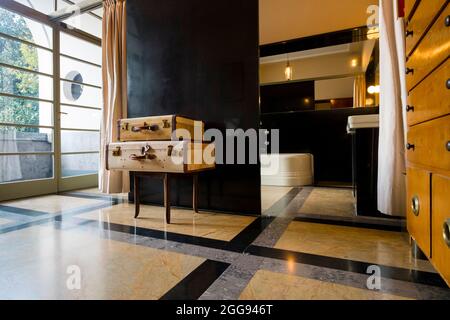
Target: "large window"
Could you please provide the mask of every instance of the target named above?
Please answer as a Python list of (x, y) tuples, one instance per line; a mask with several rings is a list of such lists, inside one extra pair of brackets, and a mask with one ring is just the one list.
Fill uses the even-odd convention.
[(61, 52), (60, 57), (61, 83), (61, 147), (62, 155), (61, 164), (63, 177), (82, 175), (97, 173), (99, 162), (99, 149), (101, 112), (102, 106), (101, 77), (101, 48), (92, 44), (65, 34), (61, 32), (60, 37)]
[[(64, 181), (63, 189), (70, 188), (70, 181), (96, 181), (95, 176), (98, 172), (100, 140), (100, 127), (102, 104), (102, 93), (101, 52), (100, 41), (95, 39), (101, 37), (103, 9), (97, 9), (63, 21), (68, 25), (70, 30), (65, 29), (36, 17), (28, 17), (6, 10), (0, 6), (0, 185), (20, 182), (27, 183), (43, 179), (56, 185), (58, 181)], [(59, 10), (68, 8), (82, 0), (14, 0), (17, 2), (47, 15)], [(83, 32), (93, 35), (92, 40), (84, 35)], [(35, 189), (34, 195), (40, 191)]]
[(52, 29), (46, 26), (16, 14), (0, 8), (0, 183), (27, 180), (50, 178), (54, 176), (53, 159), (54, 161), (53, 74)]

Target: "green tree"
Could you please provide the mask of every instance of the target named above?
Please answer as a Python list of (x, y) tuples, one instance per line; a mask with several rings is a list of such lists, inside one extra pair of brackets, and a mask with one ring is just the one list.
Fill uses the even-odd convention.
[[(0, 122), (39, 125), (39, 102), (22, 99), (17, 99), (0, 96)], [(0, 67), (0, 92), (8, 93), (21, 96), (39, 97), (39, 77), (35, 74), (24, 72), (9, 68)], [(0, 62), (7, 64), (32, 70), (38, 71), (38, 54), (36, 48), (19, 42), (0, 37)], [(33, 42), (33, 36), (24, 19), (20, 16), (0, 8), (0, 32), (6, 34), (28, 41)], [(35, 132), (38, 129), (32, 128), (18, 128), (19, 131)]]

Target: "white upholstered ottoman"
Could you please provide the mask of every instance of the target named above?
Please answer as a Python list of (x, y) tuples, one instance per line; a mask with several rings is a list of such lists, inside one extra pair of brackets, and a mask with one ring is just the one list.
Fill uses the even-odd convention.
[(312, 185), (314, 181), (314, 163), (312, 154), (273, 154), (269, 155), (263, 154), (261, 157), (261, 184), (265, 186), (286, 186), (291, 187)]

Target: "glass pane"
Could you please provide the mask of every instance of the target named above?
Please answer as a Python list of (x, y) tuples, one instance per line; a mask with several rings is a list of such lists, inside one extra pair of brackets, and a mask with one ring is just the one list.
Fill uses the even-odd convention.
[(44, 179), (53, 177), (53, 155), (22, 155), (2, 156), (0, 155), (0, 172), (0, 183), (13, 182), (28, 180)]
[(73, 131), (61, 130), (61, 150), (63, 153), (70, 152), (83, 152), (100, 151), (100, 132), (93, 132)]
[(84, 63), (65, 57), (61, 57), (60, 60), (61, 74), (61, 78), (71, 80), (75, 80), (79, 82), (100, 86), (102, 85), (102, 73), (101, 68)]
[(102, 108), (102, 90), (100, 89), (87, 86), (76, 83), (64, 81), (61, 81), (61, 103), (66, 104), (71, 104), (83, 106), (88, 106), (98, 108)]
[(64, 33), (60, 33), (60, 39), (61, 53), (80, 59), (100, 65), (102, 61), (102, 52), (101, 47), (97, 46), (93, 44), (80, 39), (74, 37)]
[(65, 177), (84, 175), (93, 174), (97, 174), (99, 165), (99, 154), (77, 154), (75, 155), (62, 155), (62, 176)]
[(53, 130), (44, 128), (15, 127), (9, 126), (0, 126), (0, 153), (22, 153), (45, 152), (53, 152)]
[(51, 103), (22, 99), (0, 96), (0, 123), (22, 124), (30, 125), (53, 126), (53, 106)]
[(64, 20), (63, 22), (70, 26), (75, 28), (86, 32), (100, 38), (102, 37), (102, 22), (99, 18), (95, 17), (88, 13), (83, 13), (83, 14)]
[(14, 1), (18, 2), (35, 10), (41, 12), (45, 14), (49, 14), (55, 10), (54, 0), (16, 0)]
[(24, 44), (20, 42), (7, 39), (0, 36), (0, 63), (2, 63), (48, 74), (53, 74), (53, 56), (52, 52), (29, 45)]
[(0, 7), (0, 32), (20, 39), (28, 41), (47, 48), (52, 48), (52, 28), (37, 22), (21, 16), (21, 15), (11, 12)]
[(101, 116), (101, 112), (100, 110), (81, 108), (66, 106), (61, 106), (61, 128), (72, 129), (81, 129), (100, 130)]
[(103, 17), (103, 8), (98, 8), (100, 9), (93, 10), (92, 13), (93, 13), (100, 17)]
[(48, 100), (53, 100), (53, 79), (50, 77), (38, 75), (32, 73), (13, 69), (0, 66), (0, 93), (6, 93), (20, 96), (38, 98)]

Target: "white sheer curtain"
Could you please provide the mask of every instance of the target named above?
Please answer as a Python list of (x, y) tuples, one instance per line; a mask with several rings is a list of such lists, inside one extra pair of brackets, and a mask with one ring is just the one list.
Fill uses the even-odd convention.
[(380, 102), (380, 130), (379, 153), (378, 182), (378, 210), (387, 215), (406, 216), (406, 171), (405, 148), (406, 120), (405, 109), (407, 92), (405, 81), (405, 70), (404, 23), (403, 18), (399, 18), (397, 0), (380, 0)]

